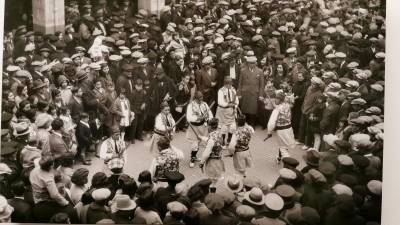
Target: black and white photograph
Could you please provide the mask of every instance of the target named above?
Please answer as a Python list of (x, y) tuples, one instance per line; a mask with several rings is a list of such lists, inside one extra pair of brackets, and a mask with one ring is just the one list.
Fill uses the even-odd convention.
[(400, 223), (382, 223), (383, 208), (396, 215), (398, 208), (382, 207), (384, 177), (389, 171), (399, 178), (394, 169), (387, 170), (385, 158), (396, 158), (384, 152), (385, 126), (393, 121), (385, 121), (387, 96), (386, 51), (387, 29), (386, 0), (4, 0), (1, 13), (2, 61), (1, 94), (0, 223), (219, 225), (396, 225)]

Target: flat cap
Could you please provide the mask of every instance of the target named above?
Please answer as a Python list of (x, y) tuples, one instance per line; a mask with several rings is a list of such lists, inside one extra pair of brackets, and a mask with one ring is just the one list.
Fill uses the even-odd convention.
[(337, 158), (340, 165), (347, 166), (353, 166), (354, 164), (353, 160), (352, 159), (352, 158), (347, 155), (342, 154), (337, 157)]

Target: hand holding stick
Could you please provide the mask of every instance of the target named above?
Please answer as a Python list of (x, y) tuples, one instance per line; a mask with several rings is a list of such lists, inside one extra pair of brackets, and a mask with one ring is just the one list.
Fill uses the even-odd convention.
[(266, 138), (263, 140), (264, 142), (273, 136), (271, 135), (273, 134), (268, 134)]

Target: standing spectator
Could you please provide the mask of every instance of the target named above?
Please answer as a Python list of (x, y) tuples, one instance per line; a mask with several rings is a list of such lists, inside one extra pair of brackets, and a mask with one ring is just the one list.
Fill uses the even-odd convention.
[(146, 119), (146, 115), (145, 111), (148, 106), (147, 105), (146, 96), (148, 93), (144, 90), (143, 86), (143, 82), (140, 78), (135, 81), (135, 87), (130, 98), (131, 105), (131, 109), (132, 111), (135, 115), (130, 128), (129, 133), (129, 137), (128, 139), (133, 143), (135, 143), (135, 139), (139, 139), (137, 140), (143, 141), (143, 132), (144, 122)]
[(76, 131), (76, 136), (78, 145), (77, 148), (77, 153), (79, 158), (84, 165), (91, 165), (91, 160), (87, 158), (87, 153), (92, 145), (93, 143), (93, 138), (91, 130), (89, 124), (88, 125), (89, 119), (89, 115), (85, 113), (81, 113), (79, 123), (77, 124)]
[(311, 144), (312, 139), (313, 139), (309, 134), (309, 118), (310, 112), (312, 108), (317, 101), (317, 100), (322, 93), (323, 86), (324, 84), (322, 80), (320, 78), (316, 77), (312, 77), (311, 80), (311, 84), (309, 88), (307, 90), (302, 107), (302, 112), (301, 121), (300, 123), (298, 141), (302, 143), (304, 143), (304, 145), (303, 149), (308, 149)]
[(237, 94), (239, 98), (240, 102), (239, 106), (242, 112), (242, 113), (246, 115), (247, 121), (253, 128), (256, 124), (259, 100), (263, 99), (264, 82), (262, 70), (256, 66), (257, 58), (252, 56), (246, 58), (247, 62), (246, 66), (243, 67), (240, 73), (241, 75), (239, 79), (238, 92)]

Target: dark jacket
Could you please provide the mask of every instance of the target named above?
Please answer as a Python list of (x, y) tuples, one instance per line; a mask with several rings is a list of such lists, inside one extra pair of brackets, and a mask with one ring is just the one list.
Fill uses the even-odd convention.
[(231, 218), (221, 214), (210, 214), (210, 215), (206, 217), (203, 219), (201, 219), (200, 224), (203, 225), (231, 225), (235, 224), (235, 220)]
[(327, 225), (360, 225), (365, 224), (365, 220), (360, 216), (354, 213), (346, 213), (342, 212), (337, 206), (330, 208), (325, 218), (325, 222), (322, 224)]
[(88, 209), (87, 212), (87, 218), (86, 222), (89, 224), (94, 224), (103, 219), (111, 219), (110, 211), (104, 206), (100, 206), (94, 202), (90, 204)]
[(77, 125), (75, 133), (76, 135), (78, 146), (78, 148), (89, 148), (92, 143), (92, 133), (90, 127), (88, 127), (80, 122)]
[(324, 134), (335, 133), (336, 129), (338, 125), (338, 115), (340, 107), (340, 105), (336, 102), (331, 102), (325, 109), (323, 112), (322, 117), (320, 124), (320, 128), (322, 133)]
[(167, 212), (167, 204), (170, 202), (175, 201), (178, 197), (175, 191), (175, 188), (169, 186), (164, 188), (162, 187), (161, 187), (156, 191), (155, 195), (155, 199), (157, 204), (158, 210), (160, 214), (161, 219), (164, 219), (165, 215)]
[(131, 98), (129, 99), (131, 103), (131, 111), (132, 111), (136, 114), (144, 113), (142, 112), (145, 111), (141, 109), (142, 104), (145, 103), (146, 103), (148, 96), (147, 97), (147, 92), (143, 89), (139, 91), (139, 90), (134, 89), (132, 93)]
[(72, 119), (77, 123), (80, 119), (80, 113), (83, 112), (84, 112), (84, 110), (82, 102), (79, 103), (76, 99), (72, 96), (68, 105), (68, 107), (70, 110)]
[(333, 203), (334, 201), (333, 193), (325, 189), (315, 187), (315, 186), (308, 184), (304, 186), (304, 192), (300, 201), (303, 205), (304, 206), (308, 206), (313, 208), (316, 209), (321, 217), (322, 218), (325, 216), (328, 209)]
[(23, 199), (17, 198), (12, 198), (8, 200), (8, 204), (14, 208), (14, 210), (11, 216), (11, 221), (14, 223), (25, 223), (32, 222), (32, 210), (31, 206), (28, 202)]

